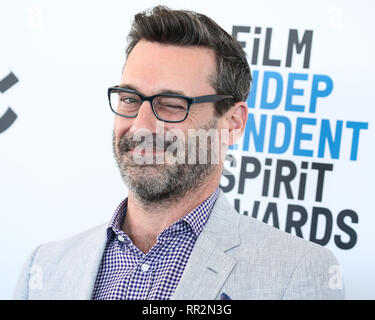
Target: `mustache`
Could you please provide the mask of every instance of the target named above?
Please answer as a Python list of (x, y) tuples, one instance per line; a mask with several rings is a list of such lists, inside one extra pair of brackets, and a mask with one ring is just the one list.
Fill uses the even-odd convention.
[[(176, 136), (173, 136), (172, 141), (165, 139), (165, 136), (156, 134), (151, 134), (147, 137), (143, 136), (135, 140), (133, 135), (125, 134), (119, 139), (117, 145), (118, 151), (120, 155), (122, 155), (128, 152), (133, 150), (142, 143), (143, 147), (150, 149), (156, 149), (156, 145), (158, 148), (158, 150), (162, 150), (165, 152), (167, 151), (168, 147), (177, 142), (179, 144), (183, 144), (184, 142)], [(151, 138), (152, 135), (152, 140)]]

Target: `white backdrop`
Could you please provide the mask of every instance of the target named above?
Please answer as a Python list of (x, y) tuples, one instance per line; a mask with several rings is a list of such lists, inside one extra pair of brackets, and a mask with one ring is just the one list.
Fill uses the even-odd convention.
[[(258, 61), (250, 66), (258, 77), (249, 109), (254, 124), (248, 127), (247, 135), (231, 153), (236, 160), (236, 168), (226, 164), (229, 175), (222, 179), (222, 186), (228, 187), (228, 196), (242, 214), (251, 215), (259, 203), (258, 218), (272, 224), (277, 220), (279, 228), (310, 239), (314, 217), (318, 217), (316, 239), (322, 239), (326, 236), (326, 246), (336, 254), (343, 268), (348, 299), (375, 299), (374, 205), (372, 184), (375, 180), (373, 167), (375, 158), (374, 143), (374, 45), (372, 33), (375, 26), (373, 15), (375, 7), (372, 1), (221, 1), (191, 1), (182, 5), (180, 1), (152, 1), (140, 0), (136, 2), (122, 1), (1, 1), (0, 6), (0, 128), (0, 202), (0, 299), (10, 299), (22, 263), (37, 244), (67, 237), (108, 220), (127, 192), (117, 171), (111, 148), (113, 116), (107, 104), (106, 88), (119, 83), (127, 36), (134, 13), (161, 3), (174, 8), (190, 9), (207, 14), (231, 34), (234, 26), (244, 27), (237, 38), (244, 43), (250, 62), (254, 53), (254, 39), (259, 39)], [(291, 65), (287, 66), (287, 49), (290, 30), (297, 30), (299, 42), (307, 30), (312, 31), (311, 50), (308, 67), (303, 68), (305, 45), (299, 55), (294, 48)], [(274, 187), (277, 161), (296, 168), (296, 177), (290, 183), (293, 200), (282, 183), (278, 195)], [(318, 172), (311, 163), (332, 164), (332, 170), (325, 173), (321, 199), (316, 198)], [(256, 160), (260, 166), (259, 177), (246, 180), (246, 172), (254, 171)], [(263, 58), (266, 44), (271, 35), (268, 58), (276, 61), (272, 67)], [(262, 195), (265, 169), (269, 170), (269, 191)], [(277, 131), (274, 148), (270, 148), (272, 118)], [(312, 89), (317, 96), (315, 112), (310, 112)], [(313, 207), (327, 208), (325, 216), (313, 214)], [(303, 175), (306, 179), (305, 196), (297, 197), (302, 185)], [(287, 176), (291, 169), (279, 167), (279, 174)], [(283, 139), (290, 128), (289, 148)], [(300, 220), (301, 229), (293, 228), (293, 220)], [(324, 138), (332, 134), (331, 148)], [(267, 86), (267, 75), (269, 79), (268, 93), (261, 97)], [(335, 136), (342, 126), (342, 135)], [(332, 228), (327, 222), (332, 217)], [(264, 218), (268, 206), (268, 219)]]

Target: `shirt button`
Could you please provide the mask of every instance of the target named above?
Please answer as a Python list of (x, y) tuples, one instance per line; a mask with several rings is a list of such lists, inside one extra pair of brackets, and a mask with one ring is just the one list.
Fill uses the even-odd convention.
[(119, 235), (118, 238), (118, 239), (120, 242), (124, 242), (125, 240), (123, 236)]
[(143, 272), (147, 272), (149, 270), (150, 266), (147, 264), (145, 263), (141, 265), (141, 269)]

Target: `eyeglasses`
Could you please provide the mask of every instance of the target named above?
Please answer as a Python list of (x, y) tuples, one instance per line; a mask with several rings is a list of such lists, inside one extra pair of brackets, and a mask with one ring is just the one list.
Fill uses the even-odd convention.
[(156, 118), (162, 121), (173, 123), (183, 122), (187, 117), (192, 104), (211, 102), (217, 102), (226, 99), (233, 98), (232, 96), (222, 95), (208, 95), (196, 97), (189, 97), (181, 95), (169, 93), (146, 96), (134, 90), (120, 87), (118, 86), (108, 88), (108, 97), (111, 110), (117, 115), (127, 118), (133, 118), (137, 117), (140, 108), (144, 101), (149, 101), (152, 107), (152, 110)]

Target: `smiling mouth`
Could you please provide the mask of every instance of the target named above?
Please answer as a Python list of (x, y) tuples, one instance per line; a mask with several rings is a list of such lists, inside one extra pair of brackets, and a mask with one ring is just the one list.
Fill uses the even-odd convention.
[(146, 151), (148, 155), (162, 154), (166, 152), (163, 150), (155, 150), (157, 149), (147, 150), (143, 149), (139, 152), (140, 151), (136, 152), (135, 153), (135, 149), (132, 149), (128, 151), (129, 153), (134, 154), (134, 153), (139, 155), (144, 156), (146, 155)]

